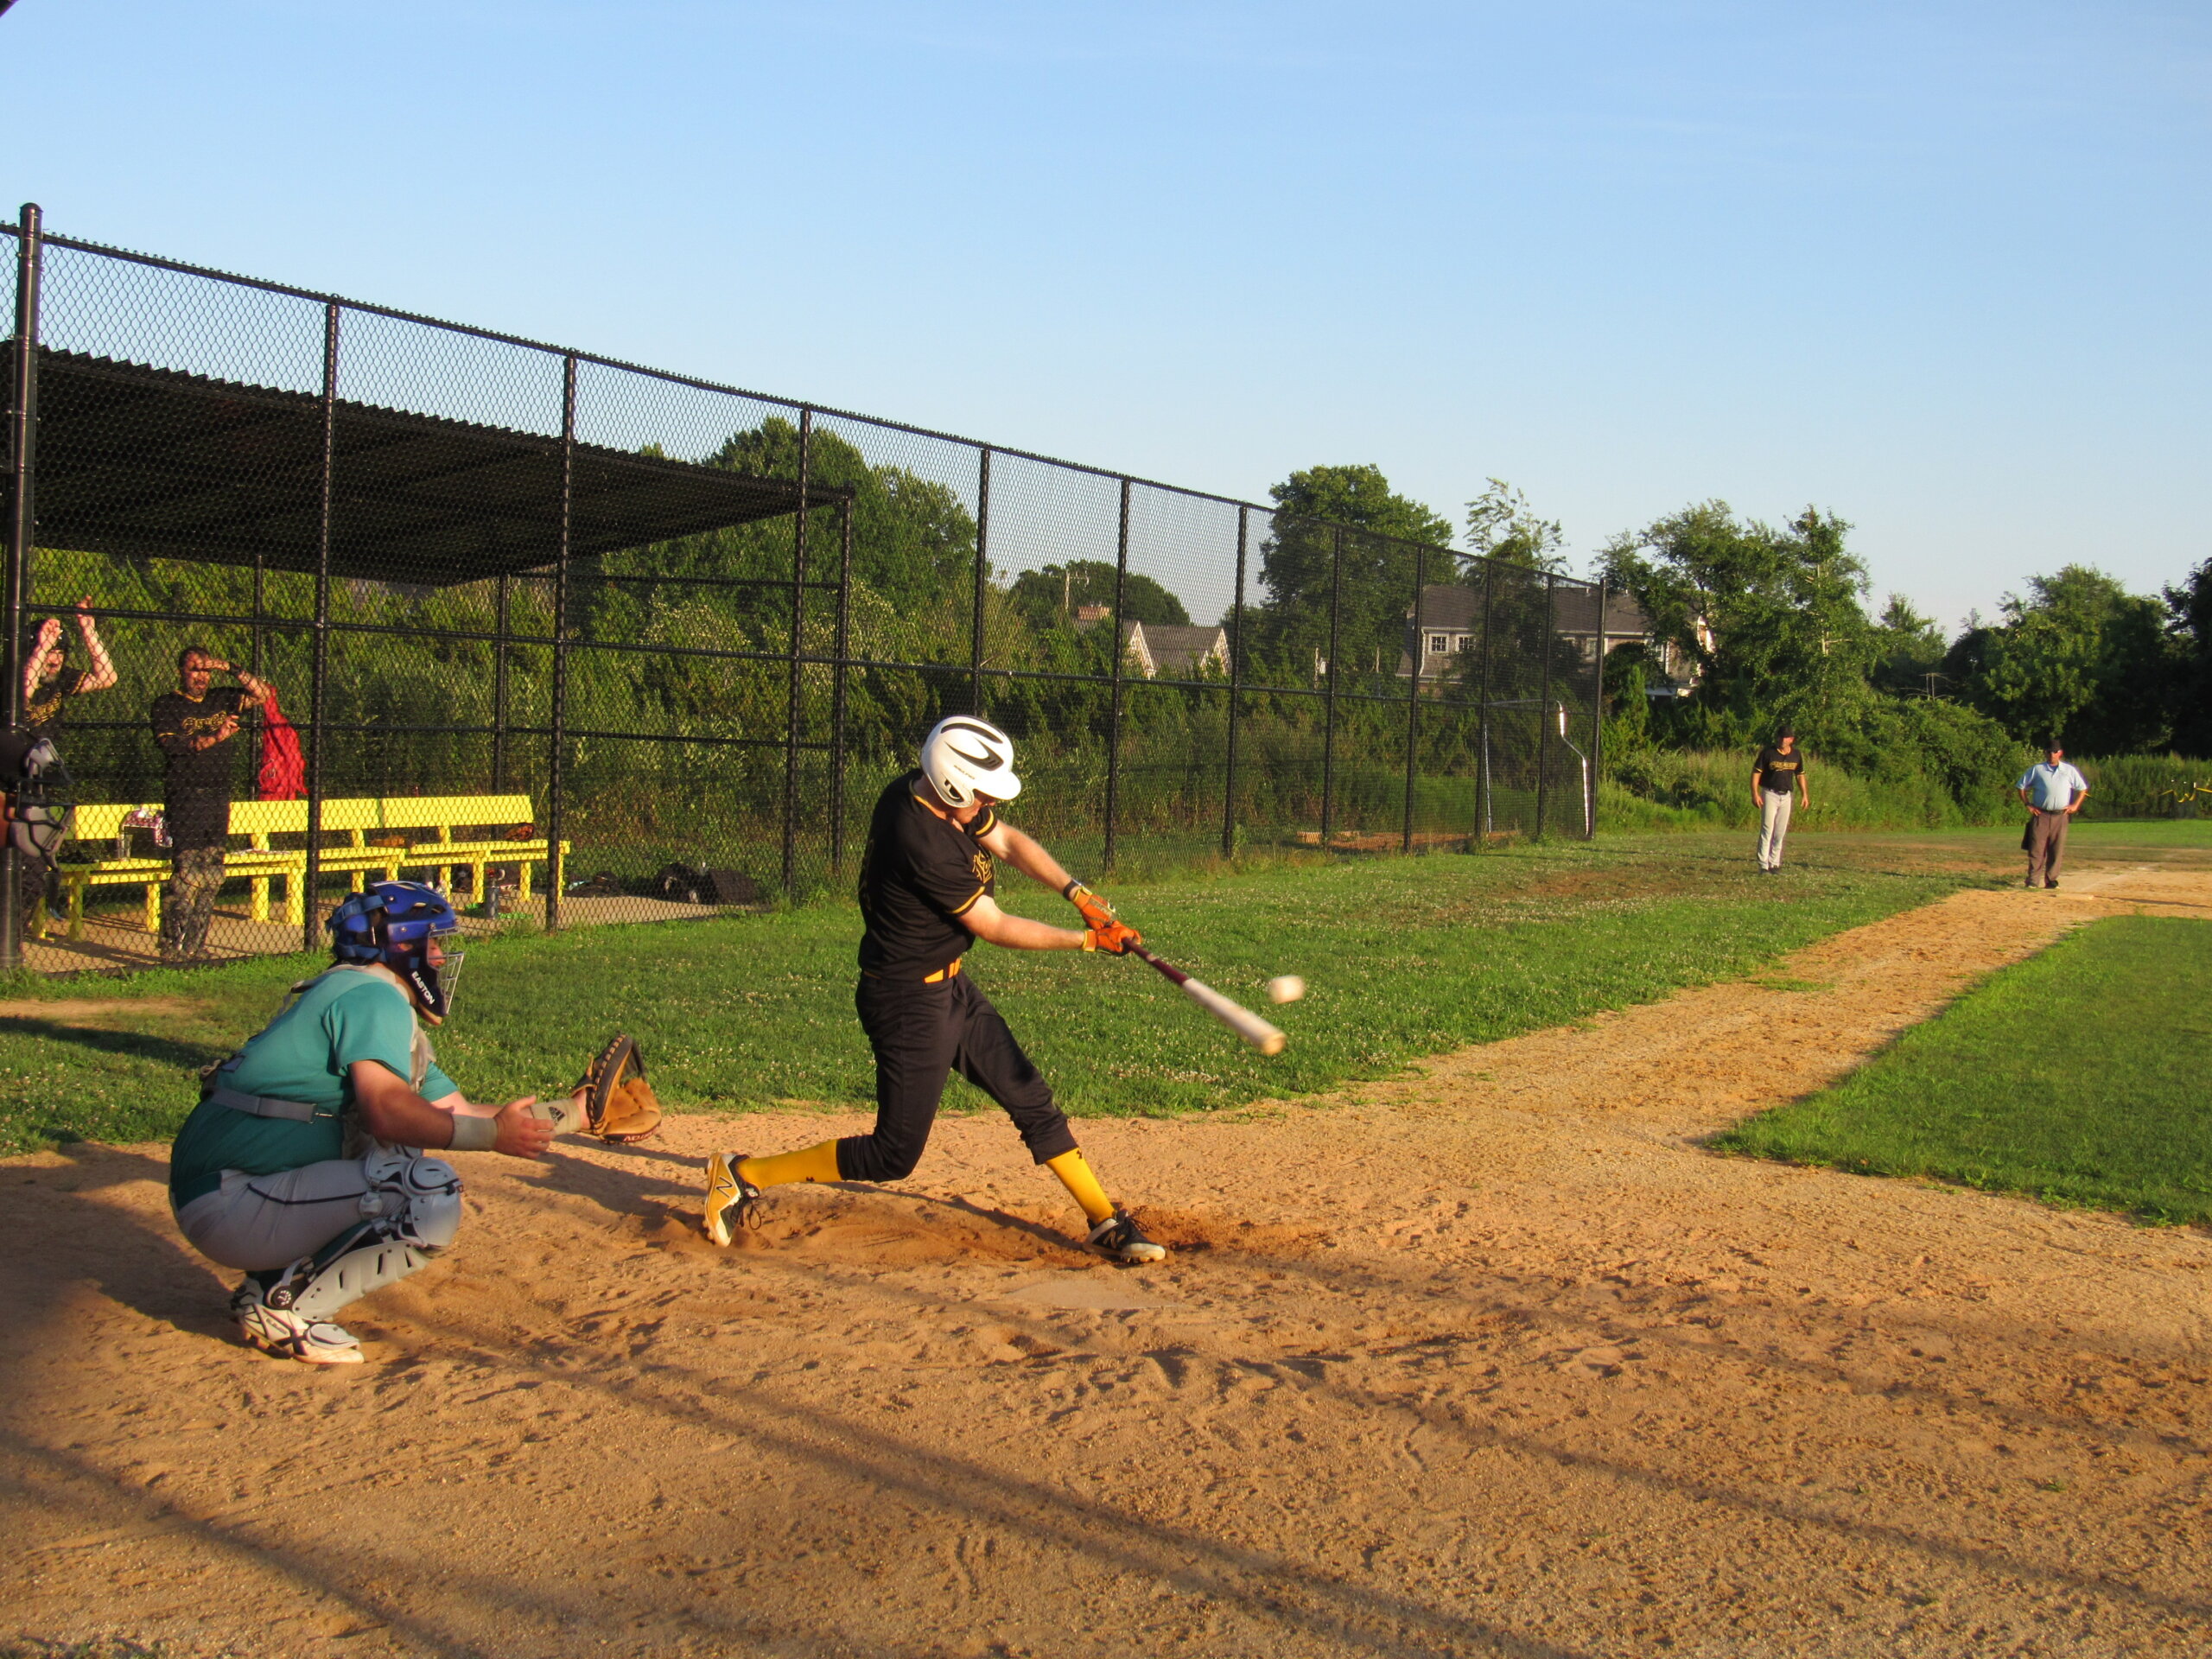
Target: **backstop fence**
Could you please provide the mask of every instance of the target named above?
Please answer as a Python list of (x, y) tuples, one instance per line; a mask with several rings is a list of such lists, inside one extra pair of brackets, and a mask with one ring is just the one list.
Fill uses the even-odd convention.
[[(318, 946), (327, 906), (386, 868), (442, 881), (472, 917), (548, 925), (705, 915), (848, 881), (876, 797), (943, 715), (980, 712), (1017, 738), (1025, 785), (1018, 817), (1096, 872), (1274, 845), (1407, 852), (1593, 830), (1600, 659), (1627, 627), (1600, 586), (1113, 473), (45, 233), (30, 207), (10, 237), (18, 275), (10, 384), (6, 690), (10, 725), (54, 734), (75, 782), (76, 830), (52, 880), (2, 883), (0, 950), (56, 969)], [(204, 931), (179, 906), (164, 767), (180, 765), (231, 793), (225, 866)], [(274, 694), (224, 726), (234, 674), (217, 666), (204, 699), (162, 704), (194, 646)]]

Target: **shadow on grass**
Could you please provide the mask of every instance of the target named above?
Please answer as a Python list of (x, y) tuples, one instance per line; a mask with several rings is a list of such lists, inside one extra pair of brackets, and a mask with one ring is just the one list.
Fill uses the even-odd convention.
[(226, 1057), (231, 1050), (203, 1043), (181, 1040), (143, 1033), (109, 1030), (30, 1017), (11, 1016), (0, 1019), (0, 1034), (54, 1041), (109, 1054), (124, 1055), (191, 1071)]

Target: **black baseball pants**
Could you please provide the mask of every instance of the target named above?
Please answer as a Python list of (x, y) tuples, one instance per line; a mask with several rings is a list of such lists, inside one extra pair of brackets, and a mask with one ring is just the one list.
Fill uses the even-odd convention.
[(954, 1068), (1005, 1109), (1037, 1164), (1076, 1149), (1077, 1141), (1045, 1080), (987, 996), (963, 974), (934, 984), (892, 981), (863, 976), (855, 994), (855, 1007), (874, 1052), (876, 1065), (878, 1114), (874, 1132), (837, 1141), (838, 1174), (847, 1180), (884, 1182), (902, 1179), (914, 1169), (925, 1150), (947, 1079)]

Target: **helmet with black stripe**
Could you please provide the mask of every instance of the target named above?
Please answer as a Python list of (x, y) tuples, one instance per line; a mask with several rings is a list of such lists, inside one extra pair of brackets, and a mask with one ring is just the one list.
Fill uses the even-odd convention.
[(974, 716), (953, 716), (939, 721), (925, 740), (920, 756), (922, 773), (942, 801), (952, 809), (965, 809), (980, 796), (996, 801), (1012, 800), (1019, 794), (1022, 784), (1013, 770), (1013, 741), (997, 727)]

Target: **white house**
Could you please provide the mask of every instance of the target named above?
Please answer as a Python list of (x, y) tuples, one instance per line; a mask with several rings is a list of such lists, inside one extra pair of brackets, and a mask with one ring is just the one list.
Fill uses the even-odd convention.
[(1196, 679), (1203, 677), (1208, 663), (1224, 677), (1229, 672), (1229, 645), (1226, 629), (1222, 626), (1180, 626), (1128, 621), (1122, 626), (1123, 653), (1147, 678)]
[[(1653, 647), (1658, 669), (1674, 684), (1649, 689), (1653, 696), (1669, 696), (1696, 683), (1695, 665), (1682, 659), (1670, 642), (1652, 640), (1649, 620), (1630, 595), (1605, 592), (1604, 617), (1599, 616), (1597, 588), (1559, 588), (1553, 595), (1553, 622), (1559, 638), (1573, 645), (1585, 663), (1594, 663), (1599, 655), (1633, 643)], [(1423, 588), (1417, 627), (1414, 607), (1407, 609), (1398, 677), (1411, 676), (1417, 659), (1421, 678), (1443, 680), (1462, 671), (1467, 664), (1460, 653), (1480, 650), (1483, 594), (1479, 588), (1457, 584), (1430, 584)]]

